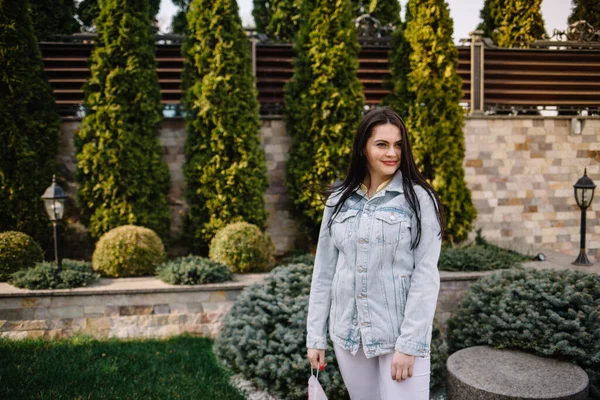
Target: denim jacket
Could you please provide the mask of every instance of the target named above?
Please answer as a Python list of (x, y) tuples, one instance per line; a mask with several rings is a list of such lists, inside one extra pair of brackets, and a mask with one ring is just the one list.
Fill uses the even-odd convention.
[(389, 185), (369, 199), (361, 189), (351, 195), (342, 206), (329, 229), (327, 225), (333, 214), (333, 208), (342, 193), (336, 192), (328, 200), (325, 208), (319, 236), (310, 293), (307, 326), (307, 348), (327, 349), (327, 328), (333, 342), (355, 355), (361, 343), (368, 358), (397, 351), (413, 356), (429, 356), (432, 326), (440, 284), (437, 266), (441, 247), (440, 228), (433, 201), (420, 185), (414, 186), (421, 210), (421, 241), (414, 250), (409, 249), (416, 234), (416, 219), (404, 195), (401, 173), (398, 169)]

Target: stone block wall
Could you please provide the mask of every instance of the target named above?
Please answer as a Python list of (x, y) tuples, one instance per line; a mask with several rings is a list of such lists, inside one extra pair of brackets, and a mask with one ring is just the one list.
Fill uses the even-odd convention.
[[(573, 185), (582, 175), (585, 167), (590, 178), (600, 185), (600, 117), (581, 117), (582, 127), (580, 134), (571, 134), (570, 117), (467, 117), (464, 128), (466, 153), (464, 163), (467, 185), (471, 189), (474, 203), (478, 211), (478, 217), (475, 224), (489, 240), (525, 253), (534, 253), (549, 248), (576, 257), (579, 251), (580, 212), (573, 197)], [(273, 238), (277, 254), (281, 255), (293, 250), (296, 244), (306, 242), (290, 212), (290, 206), (284, 182), (285, 166), (291, 142), (282, 119), (262, 119), (261, 138), (266, 153), (269, 187), (265, 193), (265, 204), (268, 212), (267, 231)], [(182, 169), (184, 158), (183, 150), (186, 136), (183, 119), (165, 119), (159, 133), (164, 152), (164, 158), (170, 168), (172, 183), (169, 199), (173, 220), (172, 231), (175, 237), (181, 230), (183, 216), (187, 208), (183, 195), (184, 183)], [(78, 222), (78, 212), (74, 203), (75, 193), (74, 173), (76, 162), (73, 140), (79, 121), (64, 121), (61, 128), (58, 160), (61, 168), (60, 172), (71, 200), (67, 210), (70, 229), (83, 235), (86, 229)], [(599, 190), (587, 214), (587, 241), (588, 255), (592, 261), (600, 261), (600, 209)]]
[(169, 292), (150, 290), (146, 292), (92, 290), (88, 292), (61, 294), (60, 292), (40, 294), (31, 293), (7, 296), (0, 292), (0, 336), (13, 339), (36, 338), (51, 339), (69, 337), (75, 334), (90, 336), (97, 338), (126, 338), (167, 337), (184, 333), (216, 338), (224, 317), (241, 291), (240, 288), (229, 289), (225, 287), (221, 290), (209, 290), (183, 291), (175, 289)]

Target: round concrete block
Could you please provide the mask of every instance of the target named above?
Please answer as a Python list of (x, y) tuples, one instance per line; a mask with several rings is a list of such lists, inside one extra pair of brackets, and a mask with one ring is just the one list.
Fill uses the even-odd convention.
[(490, 400), (513, 399), (564, 399), (572, 400), (587, 399), (588, 383), (588, 376), (582, 368), (574, 364), (549, 358), (544, 358), (531, 354), (514, 350), (497, 349), (486, 346), (475, 346), (458, 351), (452, 354), (447, 361), (448, 377), (447, 386), (449, 400), (472, 400), (481, 399)]

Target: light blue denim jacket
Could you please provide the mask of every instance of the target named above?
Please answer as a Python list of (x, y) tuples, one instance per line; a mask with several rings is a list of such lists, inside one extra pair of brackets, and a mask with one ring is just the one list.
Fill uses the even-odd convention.
[[(441, 247), (440, 228), (433, 201), (421, 186), (414, 186), (421, 210), (421, 238), (419, 246), (411, 250), (410, 245), (416, 234), (416, 219), (404, 195), (401, 173), (398, 169), (389, 185), (369, 199), (360, 188), (348, 198), (335, 218), (330, 231), (327, 225), (333, 213), (333, 207), (325, 207), (317, 248), (310, 294), (307, 327), (307, 348), (327, 349), (327, 327), (333, 342), (355, 355), (361, 343), (368, 358), (397, 351), (414, 356), (429, 356), (432, 326), (440, 284), (437, 266)], [(327, 206), (335, 205), (342, 193), (336, 192), (328, 199)]]

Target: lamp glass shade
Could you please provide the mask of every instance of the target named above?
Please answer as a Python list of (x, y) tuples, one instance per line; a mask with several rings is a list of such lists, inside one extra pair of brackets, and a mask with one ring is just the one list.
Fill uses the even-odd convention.
[(587, 175), (587, 168), (584, 172), (584, 176), (577, 181), (574, 186), (575, 197), (577, 204), (580, 208), (585, 209), (590, 205), (593, 199), (596, 186), (593, 182)]
[(64, 199), (61, 198), (57, 199), (44, 199), (45, 207), (50, 220), (54, 222), (62, 219), (64, 215)]

